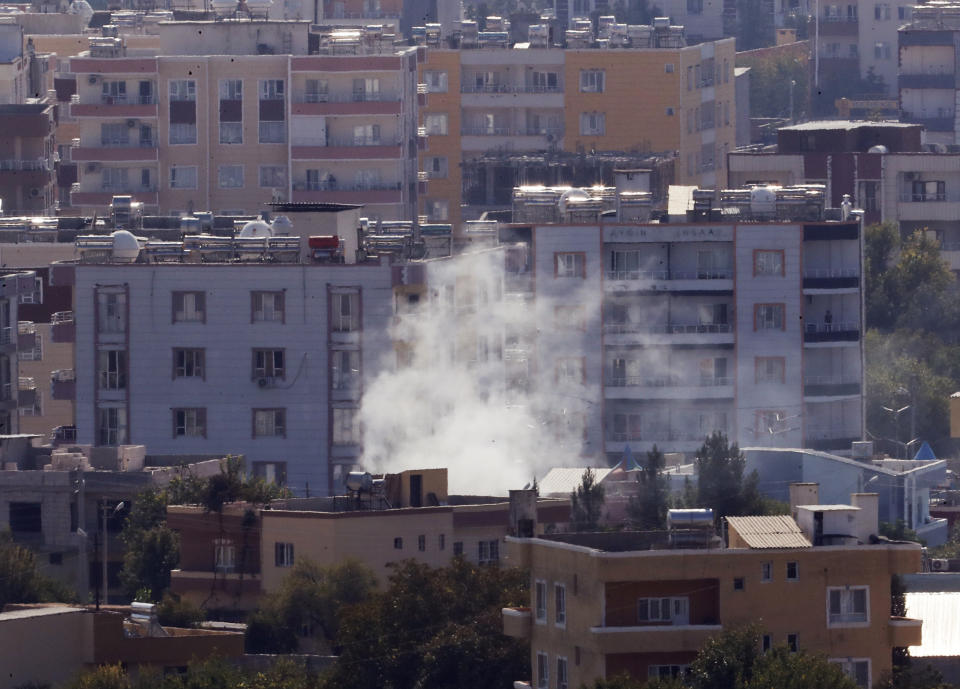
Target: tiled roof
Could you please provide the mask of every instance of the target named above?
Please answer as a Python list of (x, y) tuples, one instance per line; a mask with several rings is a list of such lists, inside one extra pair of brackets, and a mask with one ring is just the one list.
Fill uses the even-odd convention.
[(726, 517), (729, 528), (735, 531), (750, 548), (757, 549), (798, 548), (810, 548), (811, 544), (791, 517), (783, 515), (768, 516)]
[[(567, 497), (581, 484), (585, 467), (577, 468), (554, 468), (538, 483), (539, 495), (546, 497), (550, 496)], [(593, 468), (596, 482), (601, 483), (610, 472), (610, 468)]]

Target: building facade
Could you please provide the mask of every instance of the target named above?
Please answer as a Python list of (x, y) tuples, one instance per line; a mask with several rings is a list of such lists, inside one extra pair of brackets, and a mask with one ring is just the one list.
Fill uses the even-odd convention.
[(12, 105), (0, 105), (0, 125), (7, 134), (0, 141), (0, 202), (4, 214), (28, 214), (45, 215), (54, 213), (57, 196), (56, 190), (57, 166), (55, 139), (58, 105), (44, 101)]
[(314, 51), (308, 51), (308, 21), (250, 21), (246, 22), (161, 22), (158, 51), (137, 56), (125, 50), (121, 39), (112, 39), (69, 61), (78, 86), (69, 114), (78, 119), (79, 139), (70, 154), (80, 176), (70, 199), (79, 214), (105, 210), (114, 194), (132, 194), (151, 214), (174, 215), (202, 208), (231, 215), (255, 212), (268, 201), (365, 203), (370, 215), (388, 220), (410, 219), (417, 208), (416, 130), (417, 125), (416, 48), (379, 50), (358, 44), (343, 55), (319, 37)]

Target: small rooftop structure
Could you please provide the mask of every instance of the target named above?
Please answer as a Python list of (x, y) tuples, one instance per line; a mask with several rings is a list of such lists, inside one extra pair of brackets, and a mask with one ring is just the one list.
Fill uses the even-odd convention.
[(729, 548), (767, 549), (774, 548), (808, 548), (813, 546), (797, 524), (791, 517), (782, 515), (772, 516), (731, 516), (726, 518), (729, 529)]
[[(587, 468), (583, 467), (574, 468), (563, 467), (559, 468), (553, 468), (538, 483), (539, 492), (542, 497), (568, 497), (581, 484), (583, 475)], [(613, 470), (609, 468), (592, 468), (597, 483), (602, 483)]]

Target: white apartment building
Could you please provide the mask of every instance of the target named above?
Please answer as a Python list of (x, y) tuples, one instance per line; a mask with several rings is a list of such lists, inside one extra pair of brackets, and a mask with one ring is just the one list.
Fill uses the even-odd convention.
[(356, 33), (319, 36), (315, 54), (308, 54), (308, 21), (222, 20), (159, 23), (158, 49), (139, 56), (124, 48), (122, 38), (103, 37), (91, 50), (69, 60), (78, 88), (69, 113), (78, 120), (79, 135), (71, 152), (80, 176), (70, 200), (80, 213), (105, 212), (114, 194), (129, 194), (145, 204), (147, 214), (177, 215), (202, 208), (225, 214), (253, 213), (269, 201), (364, 203), (370, 216), (393, 220), (413, 218), (417, 205), (417, 50), (367, 43)]
[(386, 327), (393, 313), (391, 266), (381, 262), (359, 263), (302, 262), (299, 257), (301, 237), (274, 237), (248, 253), (233, 238), (193, 239), (189, 251), (206, 256), (204, 261), (157, 263), (164, 256), (187, 257), (183, 243), (145, 244), (119, 263), (109, 236), (79, 240), (81, 261), (54, 264), (54, 282), (74, 285), (77, 443), (97, 445), (143, 444), (152, 454), (243, 455), (252, 473), (286, 483), (297, 495), (324, 495), (339, 486), (362, 452), (357, 410), (363, 387), (378, 371), (390, 346)]
[[(534, 299), (553, 308), (538, 307), (538, 339), (533, 349), (541, 385), (553, 385), (582, 402), (585, 453), (617, 461), (628, 446), (635, 454), (652, 448), (692, 454), (711, 431), (722, 431), (739, 444), (846, 450), (863, 435), (861, 266), (862, 238), (859, 219), (839, 220), (839, 211), (824, 211), (822, 189), (810, 188), (806, 200), (819, 197), (812, 205), (792, 209), (778, 199), (777, 213), (757, 214), (750, 209), (750, 191), (721, 192), (723, 207), (739, 205), (742, 221), (734, 222), (716, 213), (693, 220), (671, 218), (671, 223), (597, 222), (586, 215), (561, 211), (549, 222), (513, 223), (510, 236), (533, 247), (529, 270)], [(576, 336), (557, 339), (564, 328)]]

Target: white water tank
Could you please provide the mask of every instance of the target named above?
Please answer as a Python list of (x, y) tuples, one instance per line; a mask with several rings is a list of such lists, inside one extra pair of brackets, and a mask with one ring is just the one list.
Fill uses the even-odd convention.
[(119, 230), (112, 233), (112, 257), (115, 262), (131, 263), (135, 262), (139, 256), (140, 246), (136, 236), (130, 232), (125, 230)]
[(268, 238), (274, 236), (269, 224), (261, 220), (253, 220), (245, 224), (239, 233), (239, 237), (244, 238)]
[(273, 236), (287, 236), (291, 235), (294, 226), (289, 217), (285, 215), (278, 215), (271, 224), (271, 229)]
[(575, 205), (589, 200), (589, 195), (581, 189), (577, 188), (572, 188), (562, 193), (558, 202), (559, 212), (566, 215), (571, 205)]
[(776, 188), (771, 186), (758, 186), (752, 188), (750, 194), (750, 204), (752, 213), (758, 215), (774, 215), (776, 211)]

